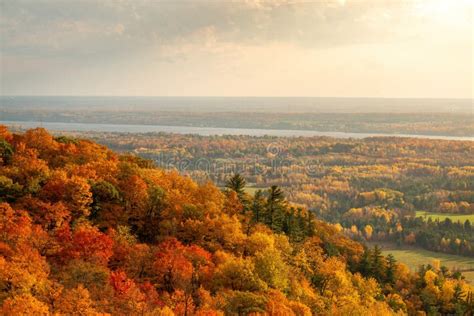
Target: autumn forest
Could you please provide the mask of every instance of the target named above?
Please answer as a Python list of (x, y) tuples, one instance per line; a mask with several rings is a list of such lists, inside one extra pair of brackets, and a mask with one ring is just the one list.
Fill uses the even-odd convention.
[(474, 212), (473, 25), (474, 0), (95, 0), (0, 0), (0, 316), (474, 316)]
[[(448, 213), (472, 214), (472, 143), (395, 139), (383, 142), (377, 138), (337, 142), (332, 139), (292, 140), (272, 140), (246, 138), (234, 139), (195, 139), (187, 143), (186, 136), (161, 136), (151, 141), (157, 149), (170, 147), (192, 160), (199, 147), (209, 157), (219, 157), (231, 152), (240, 152), (242, 157), (259, 152), (270, 160), (283, 155), (290, 160), (299, 152), (320, 157), (308, 172), (283, 172), (277, 177), (269, 171), (265, 161), (259, 162), (257, 175), (233, 171), (230, 175), (199, 177), (198, 170), (168, 170), (143, 154), (117, 153), (79, 135), (53, 135), (40, 128), (18, 133), (0, 127), (0, 298), (2, 314), (9, 315), (106, 315), (398, 315), (423, 313), (467, 315), (474, 310), (472, 287), (462, 274), (433, 262), (412, 270), (391, 256), (383, 256), (379, 247), (368, 247), (364, 242), (372, 239), (415, 244), (438, 251), (473, 256), (471, 223), (428, 221), (412, 216), (416, 208)], [(123, 150), (127, 145), (107, 136), (116, 151), (131, 152), (134, 148)], [(295, 162), (281, 168), (304, 168)], [(213, 141), (225, 141), (216, 150)], [(396, 158), (402, 152), (406, 159)]]

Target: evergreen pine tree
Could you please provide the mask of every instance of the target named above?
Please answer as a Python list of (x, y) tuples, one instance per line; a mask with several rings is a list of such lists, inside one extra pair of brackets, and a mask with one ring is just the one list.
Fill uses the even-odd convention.
[(372, 270), (372, 261), (371, 263), (372, 251), (368, 248), (366, 248), (363, 253), (359, 264), (359, 270), (362, 275), (366, 277), (369, 277), (373, 275)]
[(385, 274), (385, 282), (390, 284), (394, 284), (395, 280), (395, 279), (396, 260), (392, 254), (390, 254), (386, 256), (387, 266)]
[(240, 175), (241, 174), (236, 173), (227, 181), (226, 186), (229, 189), (235, 191), (238, 195), (239, 197), (245, 193), (246, 180)]
[(246, 181), (240, 174), (236, 173), (228, 180), (226, 184), (226, 188), (237, 193), (237, 196), (244, 207), (244, 209), (248, 210), (248, 206), (249, 202), (245, 191)]
[(252, 206), (251, 208), (253, 215), (253, 221), (256, 222), (260, 222), (264, 221), (264, 217), (263, 219), (264, 214), (265, 204), (265, 200), (264, 195), (262, 190), (257, 190), (254, 195), (252, 202)]
[(372, 261), (372, 271), (374, 278), (378, 280), (379, 282), (384, 279), (385, 265), (384, 258), (382, 254), (381, 249), (378, 245), (375, 245), (372, 254), (371, 263)]
[(283, 228), (284, 213), (285, 207), (285, 200), (283, 192), (277, 185), (272, 185), (268, 191), (266, 210), (266, 224), (272, 229), (278, 232), (281, 232)]

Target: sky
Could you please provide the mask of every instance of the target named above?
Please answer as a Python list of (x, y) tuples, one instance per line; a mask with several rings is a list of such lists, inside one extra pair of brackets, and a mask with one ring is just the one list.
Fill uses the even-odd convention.
[(471, 0), (420, 0), (416, 1), (348, 0), (293, 1), (285, 0), (199, 1), (169, 0), (77, 0), (73, 1), (51, 0), (0, 0), (0, 95), (108, 95), (157, 96), (304, 96), (473, 98), (473, 5)]

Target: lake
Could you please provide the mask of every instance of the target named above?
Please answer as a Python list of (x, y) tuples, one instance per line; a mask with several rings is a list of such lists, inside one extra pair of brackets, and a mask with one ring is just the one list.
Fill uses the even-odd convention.
[(474, 137), (437, 136), (429, 135), (410, 135), (392, 134), (370, 133), (328, 132), (323, 131), (303, 130), (261, 129), (218, 128), (206, 127), (173, 126), (151, 125), (104, 124), (84, 123), (41, 122), (36, 121), (0, 121), (0, 124), (16, 128), (26, 129), (42, 127), (52, 131), (78, 131), (83, 132), (87, 131), (102, 132), (141, 133), (161, 132), (183, 134), (195, 134), (205, 136), (232, 135), (264, 136), (297, 137), (305, 137), (324, 136), (338, 138), (354, 138), (359, 139), (369, 137), (409, 137), (431, 139), (456, 140), (464, 140), (473, 141)]

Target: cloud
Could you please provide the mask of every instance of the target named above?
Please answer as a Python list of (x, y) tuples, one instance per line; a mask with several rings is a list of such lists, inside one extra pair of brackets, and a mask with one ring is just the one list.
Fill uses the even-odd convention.
[[(212, 85), (219, 85), (226, 70), (228, 79), (235, 86), (239, 81), (253, 93), (259, 89), (271, 92), (285, 91), (285, 86), (299, 92), (298, 84), (289, 81), (299, 77), (312, 78), (309, 82), (299, 83), (308, 95), (312, 81), (338, 93), (343, 90), (334, 75), (328, 71), (343, 72), (346, 77), (360, 80), (359, 75), (365, 67), (376, 67), (381, 72), (391, 69), (390, 79), (400, 75), (397, 70), (413, 61), (427, 63), (418, 69), (427, 77), (433, 75), (429, 67), (443, 63), (464, 78), (463, 88), (469, 80), (459, 66), (464, 64), (464, 69), (472, 69), (472, 59), (465, 56), (466, 50), (472, 51), (472, 5), (466, 0), (451, 1), (431, 0), (403, 1), (381, 0), (324, 0), (312, 1), (278, 0), (209, 1), (161, 0), (85, 0), (77, 1), (55, 0), (8, 0), (0, 2), (0, 46), (3, 86), (29, 89), (21, 83), (48, 77), (51, 85), (61, 80), (63, 71), (70, 75), (81, 74), (95, 87), (104, 87), (104, 91), (114, 91), (108, 81), (126, 90), (130, 85), (125, 81), (127, 77), (153, 82), (143, 93), (153, 93), (153, 86), (172, 88), (160, 76), (185, 78), (188, 86), (198, 86), (208, 94), (212, 94)], [(328, 86), (316, 75), (324, 73), (333, 81)], [(80, 82), (79, 76), (73, 87), (87, 87), (87, 82)], [(251, 88), (243, 78), (254, 78)], [(276, 81), (275, 88), (262, 87)], [(123, 77), (124, 82), (119, 84), (115, 79)], [(60, 84), (67, 91), (66, 81)], [(44, 79), (37, 87), (47, 83)], [(316, 63), (315, 58), (325, 58)], [(200, 80), (199, 85), (191, 80)], [(374, 73), (374, 83), (378, 80)]]
[(120, 45), (134, 46), (138, 48), (160, 44), (166, 45), (187, 36), (193, 37), (200, 30), (212, 27), (217, 40), (226, 42), (251, 43), (274, 41), (294, 42), (303, 46), (323, 46), (340, 45), (354, 40), (361, 41), (371, 41), (377, 34), (367, 21), (379, 18), (378, 6), (375, 1), (369, 5), (369, 1), (353, 4), (338, 0), (312, 2), (280, 0), (250, 0), (239, 2), (221, 2), (147, 1), (143, 0), (129, 1), (77, 1), (45, 0), (28, 1), (21, 0), (3, 2), (1, 16), (3, 44), (2, 49), (4, 53), (12, 51), (16, 54), (33, 50), (45, 54), (59, 51), (76, 52), (85, 46), (94, 46), (101, 50), (105, 47), (116, 47)]

